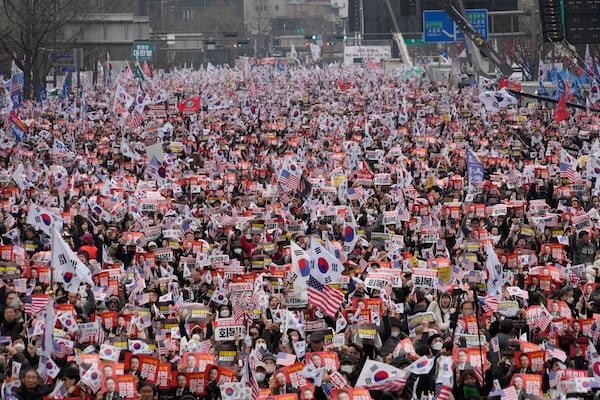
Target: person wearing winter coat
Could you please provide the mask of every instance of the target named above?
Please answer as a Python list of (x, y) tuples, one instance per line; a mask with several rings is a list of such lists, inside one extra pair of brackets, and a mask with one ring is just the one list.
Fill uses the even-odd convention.
[(433, 313), (437, 326), (443, 333), (448, 333), (450, 328), (450, 324), (451, 316), (455, 311), (452, 306), (452, 298), (450, 294), (446, 292), (441, 294), (440, 299), (437, 299), (437, 293), (433, 300), (429, 305), (427, 311)]

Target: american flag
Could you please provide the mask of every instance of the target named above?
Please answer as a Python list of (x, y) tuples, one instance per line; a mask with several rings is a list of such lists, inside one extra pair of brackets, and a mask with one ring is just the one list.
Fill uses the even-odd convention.
[(208, 353), (212, 347), (212, 341), (209, 339), (201, 342), (200, 343), (200, 352), (203, 353)]
[(322, 284), (310, 274), (308, 282), (308, 297), (310, 302), (320, 309), (327, 315), (334, 316), (343, 302), (344, 300), (344, 296), (342, 292), (338, 290)]
[(137, 295), (136, 297), (136, 301), (138, 304), (139, 305), (143, 305), (149, 303), (150, 299), (150, 297), (149, 293), (143, 293), (145, 294)]
[(560, 154), (560, 159), (559, 163), (560, 175), (561, 178), (567, 178), (572, 184), (580, 178), (579, 174), (572, 165), (575, 165), (576, 161), (565, 149), (561, 149)]
[(261, 390), (255, 378), (254, 377), (253, 372), (255, 369), (256, 360), (254, 358), (252, 354), (247, 357), (244, 367), (243, 373), (241, 381), (251, 388), (252, 394), (252, 400), (256, 400), (260, 396)]
[(557, 386), (560, 382), (562, 377), (563, 371), (561, 370), (555, 371), (551, 370), (548, 374), (549, 378), (549, 384), (550, 388), (553, 388)]
[(499, 301), (496, 297), (489, 295), (487, 295), (483, 300), (482, 308), (483, 308), (485, 312), (497, 312)]
[(114, 101), (113, 102), (113, 113), (117, 116), (124, 116), (127, 111), (125, 107), (121, 101), (120, 101), (115, 97)]
[(14, 279), (13, 282), (14, 288), (17, 293), (26, 293), (27, 291), (27, 280), (26, 278), (22, 278), (20, 279)]
[(541, 311), (538, 316), (537, 320), (535, 321), (535, 325), (543, 331), (545, 331), (550, 323), (551, 323), (552, 319), (549, 312), (543, 307)]
[(404, 376), (395, 380), (388, 381), (384, 381), (380, 383), (376, 383), (368, 386), (368, 390), (389, 391), (401, 391), (404, 387), (407, 381), (408, 376)]
[(130, 128), (134, 129), (142, 125), (143, 119), (143, 115), (136, 111), (131, 114), (131, 118), (129, 119), (127, 124)]
[(405, 188), (405, 192), (408, 197), (415, 197), (416, 193), (416, 191), (413, 185), (409, 185)]
[(450, 396), (452, 393), (452, 388), (444, 385), (442, 385), (440, 389), (439, 395), (438, 395), (436, 400), (448, 400)]
[(556, 347), (547, 344), (546, 347), (546, 359), (556, 358), (562, 361), (564, 361), (567, 357), (566, 353), (562, 350)]
[(49, 295), (45, 294), (31, 294), (33, 295), (28, 295), (24, 297), (24, 308), (26, 313), (31, 315), (39, 313), (45, 309), (49, 301)]
[(292, 174), (287, 170), (284, 168), (281, 172), (279, 179), (279, 182), (281, 185), (289, 190), (295, 191), (299, 185), (300, 181), (300, 179), (296, 176)]
[(492, 351), (496, 353), (499, 353), (500, 349), (499, 345), (499, 341), (498, 337), (495, 337), (490, 340), (490, 343), (492, 347)]
[(235, 220), (234, 218), (230, 216), (225, 214), (220, 214), (222, 215), (215, 215), (211, 216), (212, 221), (219, 225), (220, 227), (231, 226), (235, 225)]
[(458, 281), (459, 282), (461, 282), (465, 275), (465, 271), (459, 266), (452, 266), (452, 279), (454, 279)]
[(515, 387), (513, 386), (509, 386), (503, 389), (503, 396), (500, 398), (503, 400), (518, 400), (516, 393)]
[(361, 185), (357, 187), (351, 187), (347, 189), (347, 196), (349, 200), (353, 201), (358, 200), (364, 197), (364, 189)]
[(289, 366), (294, 364), (296, 360), (296, 355), (284, 352), (279, 352), (277, 356), (276, 364), (278, 365), (285, 366)]
[(73, 347), (73, 342), (69, 340), (59, 338), (55, 338), (54, 341), (54, 348), (53, 355), (54, 355), (58, 358), (62, 358), (66, 357), (72, 353)]

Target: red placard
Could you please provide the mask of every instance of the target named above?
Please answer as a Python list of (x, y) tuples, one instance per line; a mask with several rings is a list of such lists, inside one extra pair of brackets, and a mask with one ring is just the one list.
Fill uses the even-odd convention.
[(106, 329), (110, 329), (116, 326), (117, 326), (118, 312), (114, 311), (105, 311), (100, 314), (102, 324)]
[(339, 369), (339, 360), (337, 352), (311, 352), (306, 354), (306, 363), (312, 362), (315, 367), (319, 368), (324, 365), (326, 371), (332, 372)]
[(136, 400), (136, 386), (137, 378), (133, 375), (128, 374), (126, 375), (116, 376), (115, 378), (116, 382), (117, 390), (120, 396), (124, 397), (127, 400)]
[(140, 365), (139, 371), (140, 377), (151, 383), (156, 384), (157, 380), (158, 367), (160, 363), (160, 359), (147, 355), (139, 355)]
[(235, 375), (234, 371), (224, 367), (216, 365), (207, 365), (205, 372), (205, 381), (207, 385), (211, 382), (217, 382), (217, 384), (229, 383), (235, 381)]
[(372, 400), (369, 392), (367, 389), (357, 388), (345, 388), (343, 389), (337, 389), (331, 391), (331, 400)]
[(300, 375), (300, 374), (304, 367), (304, 364), (301, 362), (294, 364), (290, 366), (284, 367), (280, 369), (286, 376), (287, 380), (292, 386), (296, 387), (300, 387), (306, 385), (307, 383), (306, 379)]
[(518, 389), (524, 389), (525, 393), (541, 396), (542, 394), (542, 376), (533, 374), (515, 374), (511, 380), (511, 385)]
[(171, 364), (159, 364), (157, 372), (157, 378), (155, 384), (161, 389), (168, 389), (171, 385)]
[(520, 362), (521, 354), (527, 356), (529, 360), (528, 365), (531, 368), (533, 372), (539, 372), (544, 370), (545, 354), (545, 350), (537, 350), (539, 351), (523, 352), (515, 352), (514, 356), (515, 358), (515, 364), (519, 368), (523, 368)]

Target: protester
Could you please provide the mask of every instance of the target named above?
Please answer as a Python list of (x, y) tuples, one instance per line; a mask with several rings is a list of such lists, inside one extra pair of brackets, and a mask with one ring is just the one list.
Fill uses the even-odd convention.
[(388, 72), (376, 65), (275, 68), (241, 62), (238, 66), (164, 72), (137, 65), (118, 74), (100, 65), (97, 83), (82, 81), (82, 90), (36, 103), (25, 102), (3, 109), (6, 118), (0, 152), (5, 168), (1, 176), (2, 223), (0, 310), (0, 343), (6, 350), (0, 372), (4, 374), (3, 398), (132, 400), (137, 399), (438, 399), (521, 398), (532, 396), (593, 395), (597, 390), (600, 295), (598, 267), (600, 236), (600, 170), (599, 117), (593, 110), (574, 111), (559, 123), (541, 103), (522, 105), (506, 91), (476, 85), (459, 89), (426, 79), (418, 67)]

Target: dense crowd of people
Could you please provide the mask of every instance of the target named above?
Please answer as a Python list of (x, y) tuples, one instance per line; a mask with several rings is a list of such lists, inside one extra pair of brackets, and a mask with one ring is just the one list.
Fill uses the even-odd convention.
[(489, 113), (481, 92), (500, 93), (473, 85), (459, 89), (445, 82), (433, 82), (410, 68), (387, 72), (377, 65), (291, 68), (244, 65), (152, 73), (148, 68), (103, 75), (95, 86), (84, 81), (82, 91), (7, 108), (2, 143), (1, 210), (0, 367), (3, 399), (204, 400), (229, 399), (529, 399), (541, 397), (592, 396), (599, 385), (600, 361), (597, 352), (600, 306), (600, 234), (600, 154), (598, 114), (575, 109), (559, 124), (543, 103), (515, 104)]

